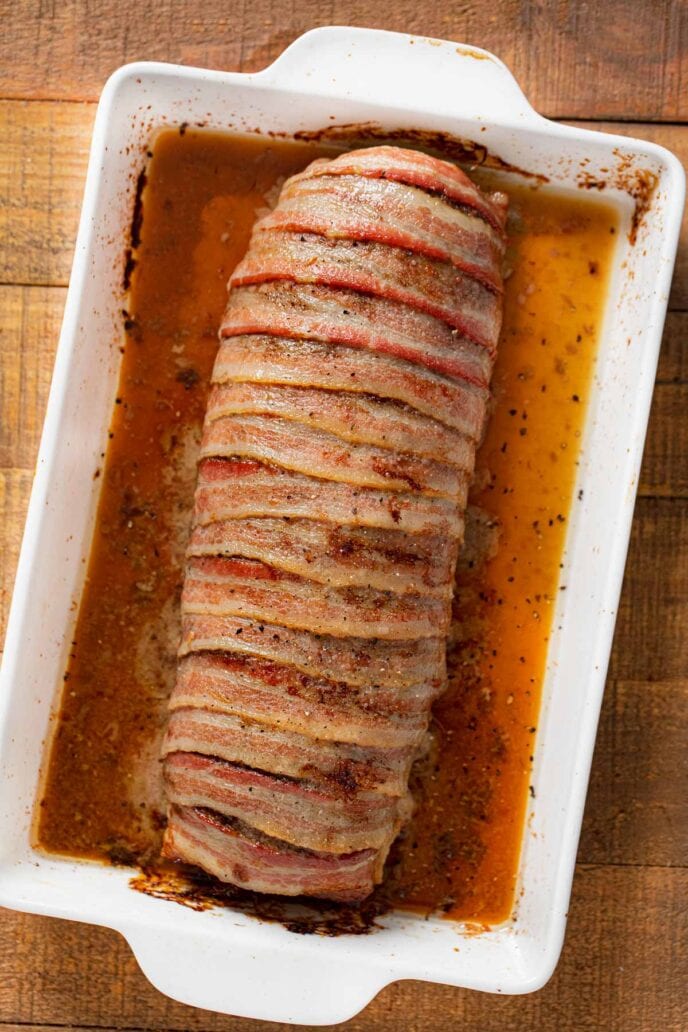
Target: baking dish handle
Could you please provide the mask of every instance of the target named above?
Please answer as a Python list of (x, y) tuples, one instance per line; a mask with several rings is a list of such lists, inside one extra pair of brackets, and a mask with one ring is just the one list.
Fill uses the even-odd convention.
[[(226, 940), (220, 945), (216, 937), (208, 935), (207, 929), (180, 928), (176, 923), (173, 931), (139, 926), (122, 930), (145, 976), (162, 993), (182, 1003), (239, 1017), (312, 1025), (337, 1024), (354, 1016), (392, 979), (375, 963), (366, 965), (349, 950), (329, 950), (334, 941), (301, 936), (298, 950), (287, 940), (291, 934), (279, 925), (259, 925), (260, 934)], [(197, 921), (201, 914), (189, 914)]]
[(531, 107), (508, 68), (496, 57), (487, 51), (467, 45), (386, 31), (341, 27), (324, 27), (311, 30), (295, 40), (258, 78), (276, 88), (306, 91), (311, 94), (342, 99), (342, 82), (356, 81), (358, 95), (366, 90), (377, 105), (384, 104), (397, 112), (407, 106), (416, 112), (423, 107), (440, 116), (455, 116), (456, 97), (460, 94), (462, 116), (482, 122), (498, 120), (500, 124), (539, 125), (546, 121)]

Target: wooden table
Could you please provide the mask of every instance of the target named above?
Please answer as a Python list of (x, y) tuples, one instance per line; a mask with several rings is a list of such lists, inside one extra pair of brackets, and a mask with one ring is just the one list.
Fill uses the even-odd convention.
[[(0, 635), (4, 628), (72, 255), (95, 101), (108, 73), (125, 61), (146, 58), (249, 71), (265, 66), (299, 33), (318, 24), (351, 24), (392, 29), (465, 41), (492, 49), (508, 63), (536, 108), (546, 115), (655, 140), (688, 161), (688, 7), (680, 0), (530, 3), (525, 0), (424, 4), (403, 0), (306, 0), (277, 7), (264, 0), (232, 6), (221, 0), (102, 1), (3, 0), (0, 11), (0, 511), (2, 522)], [(660, 365), (631, 546), (573, 893), (567, 940), (559, 970), (544, 991), (523, 998), (497, 998), (411, 981), (389, 987), (348, 1027), (352, 1030), (479, 1030), (485, 1032), (679, 1031), (688, 1025), (686, 732), (688, 727), (688, 229), (685, 223)], [(170, 1002), (146, 983), (123, 940), (110, 931), (0, 911), (0, 1029), (173, 1029), (244, 1030), (279, 1028), (198, 1011)]]

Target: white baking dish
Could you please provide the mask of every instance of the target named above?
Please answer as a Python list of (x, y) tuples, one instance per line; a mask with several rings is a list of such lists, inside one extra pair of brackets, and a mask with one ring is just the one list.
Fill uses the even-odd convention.
[[(452, 43), (356, 29), (331, 28), (312, 31), (295, 42), (270, 68), (253, 76), (138, 63), (118, 70), (105, 87), (97, 115), (74, 265), (8, 628), (0, 694), (0, 905), (118, 928), (128, 940), (146, 974), (160, 990), (186, 1003), (240, 1015), (311, 1024), (336, 1023), (354, 1014), (391, 980), (415, 978), (503, 993), (535, 991), (550, 977), (561, 948), (589, 769), (621, 582), (652, 388), (683, 203), (684, 175), (675, 157), (652, 144), (555, 125), (536, 115), (503, 65), (491, 55)], [(521, 859), (519, 897), (514, 921), (478, 936), (451, 922), (398, 913), (383, 919), (384, 928), (366, 937), (308, 938), (233, 911), (196, 912), (131, 891), (128, 871), (43, 857), (30, 848), (30, 819), (50, 716), (59, 694), (92, 534), (98, 486), (92, 477), (104, 449), (118, 379), (123, 248), (143, 148), (155, 127), (184, 122), (218, 128), (286, 132), (359, 122), (443, 132), (478, 141), (513, 165), (546, 174), (554, 184), (575, 188), (584, 176), (607, 181), (605, 196), (619, 205), (624, 232), (620, 235), (579, 473), (585, 500), (572, 514), (566, 554), (566, 592), (560, 594), (550, 651), (536, 753), (534, 802)], [(635, 204), (626, 190), (640, 170), (657, 176), (657, 186), (632, 247), (627, 236)]]

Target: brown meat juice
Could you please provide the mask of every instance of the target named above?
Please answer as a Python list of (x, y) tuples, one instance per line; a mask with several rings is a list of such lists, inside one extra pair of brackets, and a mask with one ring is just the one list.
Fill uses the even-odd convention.
[[(123, 315), (124, 342), (121, 377), (101, 478), (102, 486), (88, 569), (35, 819), (36, 845), (51, 853), (110, 862), (151, 864), (158, 854), (165, 815), (158, 750), (174, 676), (185, 543), (189, 527), (200, 431), (229, 275), (246, 248), (254, 219), (275, 202), (281, 181), (324, 151), (316, 146), (188, 129), (161, 131), (148, 156), (139, 243), (128, 264), (131, 286)], [(459, 563), (449, 655), (449, 689), (434, 709), (431, 752), (414, 777), (415, 817), (393, 851), (383, 892), (391, 905), (441, 911), (453, 918), (490, 925), (507, 919), (512, 910), (550, 631), (560, 581), (567, 525), (573, 506), (577, 461), (618, 224), (615, 209), (588, 196), (566, 196), (508, 179), (499, 182), (511, 197), (503, 332), (493, 382), (494, 404), (471, 492), (468, 540)]]

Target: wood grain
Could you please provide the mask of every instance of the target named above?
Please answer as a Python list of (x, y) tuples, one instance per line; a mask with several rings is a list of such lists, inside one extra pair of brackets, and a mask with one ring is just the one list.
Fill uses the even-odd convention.
[[(570, 910), (568, 933), (560, 966), (550, 984), (536, 995), (511, 998), (488, 997), (443, 986), (406, 982), (387, 987), (364, 1012), (345, 1025), (347, 1032), (507, 1032), (649, 1032), (682, 1032), (688, 1000), (687, 985), (676, 962), (687, 932), (685, 901), (688, 884), (688, 872), (676, 869), (579, 865)], [(283, 1025), (235, 1019), (178, 1005), (155, 991), (143, 978), (125, 942), (113, 933), (100, 929), (0, 911), (0, 1022), (80, 1028), (84, 1027), (182, 1030), (186, 1032), (279, 1032)]]
[(609, 672), (610, 679), (651, 682), (677, 680), (688, 677), (688, 655), (686, 649), (686, 631), (688, 627), (688, 502), (684, 499), (642, 499), (637, 502), (617, 622)]
[(299, 34), (318, 25), (355, 25), (451, 39), (493, 50), (511, 69), (534, 106), (549, 116), (574, 117), (585, 111), (587, 117), (676, 121), (687, 117), (688, 97), (682, 87), (688, 74), (685, 40), (688, 10), (682, 0), (656, 0), (652, 4), (613, 0), (598, 5), (561, 0), (546, 4), (525, 0), (502, 0), (498, 7), (473, 0), (452, 4), (420, 5), (410, 0), (374, 5), (367, 0), (299, 0), (276, 8), (270, 0), (255, 0), (234, 10), (220, 0), (209, 0), (200, 7), (194, 0), (158, 0), (153, 5), (124, 0), (115, 5), (102, 0), (64, 0), (60, 3), (37, 1), (6, 5), (0, 24), (0, 96), (69, 99), (95, 99), (109, 74), (123, 62), (145, 58), (223, 69), (250, 71), (266, 66)]
[(0, 286), (0, 413), (0, 468), (17, 467), (32, 469), (35, 463), (66, 294), (63, 288)]
[(643, 496), (688, 497), (688, 419), (684, 418), (688, 410), (688, 383), (658, 383), (655, 388), (642, 465), (639, 492)]
[(688, 794), (684, 791), (688, 780), (688, 752), (685, 746), (685, 733), (688, 726), (688, 681), (648, 682), (625, 682), (610, 680), (606, 687), (578, 857), (579, 861), (589, 863), (685, 866), (688, 855)]
[(656, 382), (661, 383), (688, 383), (688, 312), (669, 311), (667, 315), (659, 361)]

